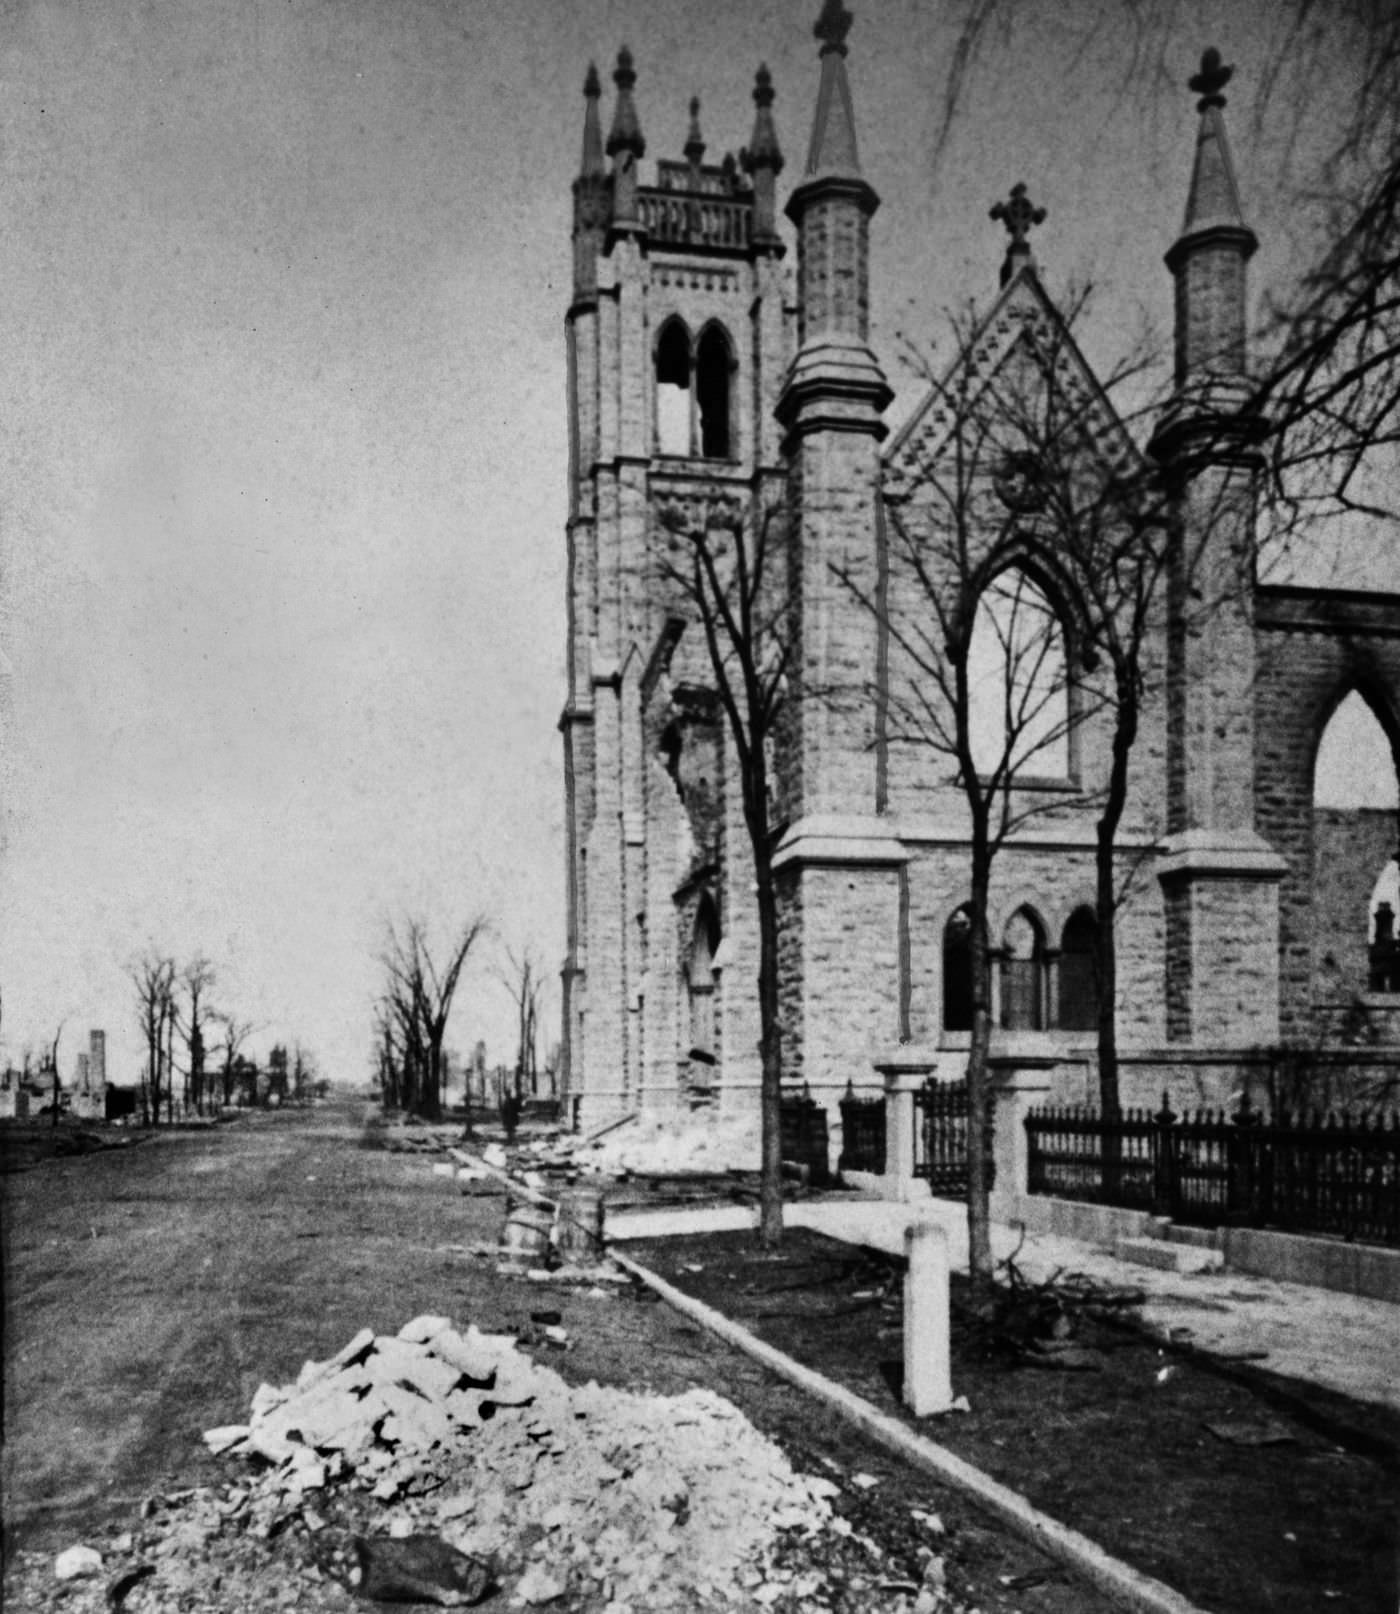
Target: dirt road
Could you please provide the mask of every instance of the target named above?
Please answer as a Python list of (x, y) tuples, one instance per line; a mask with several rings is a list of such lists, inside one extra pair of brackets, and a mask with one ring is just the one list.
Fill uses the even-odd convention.
[(1027, 1575), (1037, 1582), (1037, 1614), (1101, 1614), (1105, 1603), (949, 1492), (814, 1411), (807, 1399), (663, 1305), (639, 1303), (646, 1293), (530, 1283), (466, 1252), (500, 1238), (502, 1197), (461, 1197), (452, 1181), (432, 1174), (432, 1158), (360, 1147), (371, 1111), (343, 1103), (308, 1112), (259, 1114), (209, 1133), (171, 1133), (131, 1149), (48, 1163), (3, 1178), (5, 1246), (4, 1513), (6, 1548), (50, 1551), (130, 1525), (135, 1504), (152, 1493), (230, 1480), (229, 1461), (204, 1455), (201, 1431), (245, 1418), (257, 1385), (292, 1380), (305, 1359), (326, 1359), (363, 1327), (392, 1334), (410, 1317), (432, 1311), (491, 1332), (529, 1333), (533, 1310), (558, 1311), (571, 1341), (567, 1352), (542, 1352), (564, 1377), (674, 1395), (697, 1384), (718, 1390), (785, 1446), (800, 1468), (837, 1476), (848, 1521), (881, 1541), (891, 1560), (915, 1563), (924, 1528), (914, 1510), (933, 1509), (946, 1521), (950, 1574), (988, 1613), (1025, 1606), (1014, 1586)]
[(358, 1148), (366, 1107), (343, 1104), (307, 1112), (261, 1113), (211, 1132), (173, 1132), (131, 1149), (55, 1162), (5, 1179), (4, 1514), (8, 1545), (61, 1546), (78, 1526), (122, 1516), (169, 1471), (190, 1485), (216, 1474), (214, 1461), (200, 1457), (202, 1429), (242, 1417), (259, 1382), (293, 1377), (305, 1357), (326, 1357), (363, 1326), (391, 1332), (420, 1311), (466, 1310), (463, 1258), (443, 1246), (497, 1238), (501, 1202), (460, 1198), (419, 1159)]

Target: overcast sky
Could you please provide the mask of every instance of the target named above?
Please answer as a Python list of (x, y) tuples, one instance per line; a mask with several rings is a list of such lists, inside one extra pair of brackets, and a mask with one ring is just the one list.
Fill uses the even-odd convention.
[[(570, 208), (589, 58), (607, 75), (622, 41), (634, 48), (647, 160), (681, 154), (689, 95), (699, 93), (710, 161), (749, 140), (753, 68), (772, 67), (789, 186), (802, 166), (818, 80), (813, 0), (571, 0), (12, 0), (0, 10), (0, 628), (5, 847), (0, 885), (0, 1059), (50, 1037), (65, 1018), (64, 1073), (90, 1025), (107, 1028), (113, 1077), (135, 1080), (141, 1052), (124, 964), (145, 948), (214, 960), (219, 1002), (264, 1027), (254, 1046), (300, 1038), (337, 1079), (367, 1076), (376, 951), (385, 916), (422, 908), (442, 923), (485, 909), (502, 942), (536, 946), (553, 975), (563, 948), (562, 768), (555, 726), (564, 691), (565, 374)], [(1289, 151), (1275, 119), (1305, 103), (1286, 81), (1259, 124), (1250, 67), (1263, 57), (1277, 8), (1263, 1), (1150, 7), (1163, 73), (1121, 93), (1134, 42), (1113, 0), (1017, 7), (982, 37), (947, 144), (935, 152), (960, 6), (885, 0), (857, 5), (849, 59), (863, 164), (884, 203), (873, 224), (874, 339), (905, 398), (913, 385), (892, 360), (903, 334), (922, 341), (953, 303), (994, 294), (1002, 241), (986, 210), (1019, 179), (1051, 213), (1035, 244), (1051, 293), (1088, 274), (1100, 288), (1089, 356), (1103, 365), (1144, 323), (1166, 332), (1171, 285), (1160, 258), (1180, 224), (1197, 120), (1183, 82), (1209, 43), (1239, 66), (1229, 114), (1248, 214), (1262, 237), (1256, 284), (1278, 282), (1307, 241), (1308, 220), (1277, 205), (1307, 163), (1314, 127)], [(448, 1042), (510, 1058), (508, 1007), (485, 954), (465, 983)], [(1339, 31), (1305, 102), (1321, 120), (1345, 93), (1348, 43)]]

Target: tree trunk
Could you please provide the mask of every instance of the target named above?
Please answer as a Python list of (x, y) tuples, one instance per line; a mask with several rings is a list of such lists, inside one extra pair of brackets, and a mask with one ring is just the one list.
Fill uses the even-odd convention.
[(991, 1034), (991, 961), (987, 924), (990, 871), (990, 858), (985, 833), (974, 826), (971, 895), (971, 965), (973, 1006), (971, 1039), (966, 1074), (968, 1105), (968, 1172), (967, 1213), (969, 1244), (969, 1271), (974, 1294), (984, 1294), (992, 1284), (993, 1266), (990, 1237), (989, 1186), (986, 1169), (985, 1144), (989, 1094), (989, 1057)]
[[(1115, 1122), (1121, 1113), (1118, 1048), (1116, 1030), (1116, 927), (1118, 900), (1115, 868), (1117, 837), (1126, 800), (1130, 754), (1138, 732), (1137, 694), (1120, 679), (1108, 790), (1096, 833), (1096, 899), (1098, 934), (1094, 965), (1097, 996), (1097, 1041), (1100, 1112), (1103, 1123)], [(1102, 1187), (1107, 1203), (1117, 1203), (1121, 1172), (1121, 1135), (1115, 1126), (1107, 1126), (1102, 1139)]]
[(1137, 736), (1138, 720), (1135, 695), (1120, 689), (1117, 719), (1113, 736), (1112, 763), (1105, 803), (1097, 825), (1096, 846), (1096, 900), (1098, 924), (1098, 946), (1095, 958), (1095, 977), (1098, 996), (1097, 1027), (1100, 1104), (1103, 1116), (1117, 1115), (1120, 1107), (1118, 1053), (1116, 1033), (1116, 921), (1118, 904), (1115, 868), (1117, 837), (1126, 800), (1130, 752)]
[(761, 1127), (760, 1242), (764, 1248), (776, 1248), (782, 1240), (783, 1224), (781, 1161), (782, 1059), (778, 980), (777, 903), (764, 825), (764, 837), (753, 836), (760, 937), (759, 982), (761, 1077)]

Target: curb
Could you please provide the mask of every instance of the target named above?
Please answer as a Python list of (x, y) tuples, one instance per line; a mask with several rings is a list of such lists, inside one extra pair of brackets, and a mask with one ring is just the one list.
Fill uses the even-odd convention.
[(877, 1442), (965, 1494), (1052, 1559), (1068, 1567), (1121, 1606), (1138, 1614), (1207, 1614), (1201, 1608), (1170, 1587), (1111, 1556), (1090, 1539), (1035, 1509), (1024, 1497), (849, 1390), (787, 1356), (719, 1312), (679, 1290), (612, 1246), (608, 1256), (675, 1308), (842, 1415)]

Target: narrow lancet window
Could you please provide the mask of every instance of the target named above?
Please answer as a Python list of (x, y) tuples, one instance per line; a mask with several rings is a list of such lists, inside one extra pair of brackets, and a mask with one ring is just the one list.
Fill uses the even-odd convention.
[(709, 458), (729, 458), (731, 451), (730, 410), (730, 385), (731, 357), (728, 339), (719, 327), (711, 325), (704, 331), (699, 344), (696, 366), (696, 389), (702, 456)]
[(689, 334), (681, 320), (673, 319), (662, 330), (656, 350), (656, 428), (658, 453), (685, 456), (691, 454), (691, 371)]

